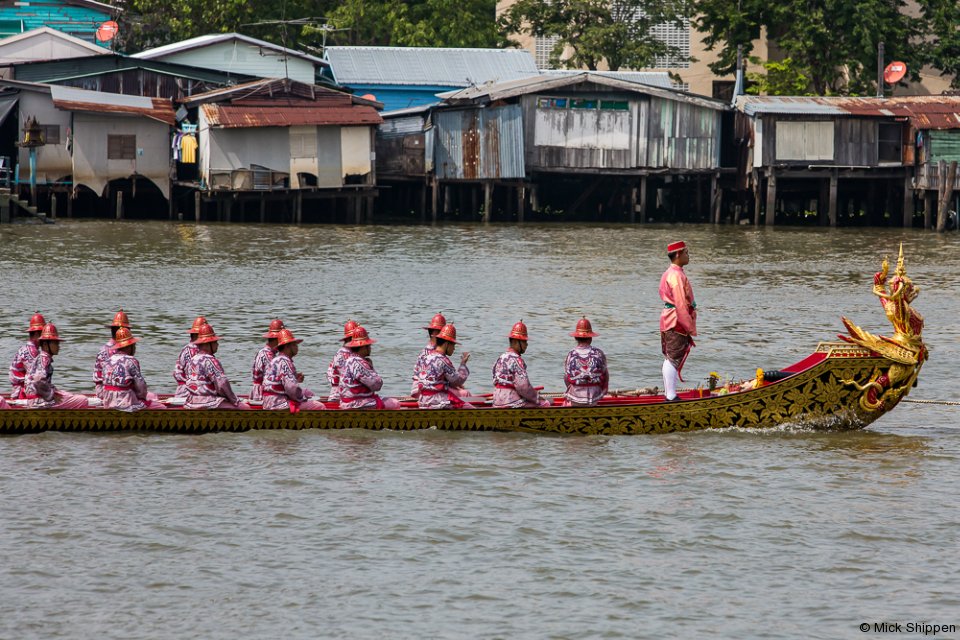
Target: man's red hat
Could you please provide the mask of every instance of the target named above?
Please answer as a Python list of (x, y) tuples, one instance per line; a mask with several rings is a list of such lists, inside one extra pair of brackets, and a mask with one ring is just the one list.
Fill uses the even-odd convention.
[(120, 349), (134, 344), (140, 340), (134, 337), (128, 327), (122, 326), (118, 328), (115, 337), (115, 348)]
[(438, 312), (431, 320), (428, 326), (422, 328), (428, 330), (441, 330), (447, 323), (445, 318), (442, 313)]
[(195, 317), (195, 319), (191, 327), (188, 331), (188, 333), (195, 334), (199, 333), (200, 329), (202, 325), (207, 324), (206, 318), (202, 316)]
[(526, 325), (521, 321), (514, 324), (508, 337), (511, 339), (515, 339), (519, 340), (528, 341), (528, 333)]
[(349, 341), (353, 339), (353, 333), (359, 324), (351, 319), (344, 324), (342, 341)]
[(30, 319), (28, 328), (27, 332), (42, 331), (46, 322), (42, 314), (38, 310)]
[(679, 241), (668, 244), (667, 249), (668, 254), (680, 251), (687, 248), (685, 242)]
[(437, 336), (438, 339), (442, 339), (448, 342), (458, 343), (457, 338), (457, 332), (455, 326), (451, 324), (444, 325)]
[(346, 344), (347, 347), (352, 348), (370, 345), (377, 342), (369, 337), (366, 329), (361, 326), (357, 326), (353, 333), (353, 337), (351, 341)]
[(591, 323), (586, 317), (582, 317), (577, 323), (575, 331), (569, 334), (571, 336), (577, 338), (590, 338), (597, 337), (600, 335), (593, 332)]
[(210, 324), (204, 324), (199, 327), (197, 339), (192, 342), (197, 345), (201, 344), (210, 343), (219, 341), (219, 338)]
[(278, 342), (277, 343), (278, 347), (281, 347), (287, 344), (293, 343), (298, 344), (304, 341), (301, 339), (296, 339), (293, 334), (289, 329), (284, 328), (279, 331), (277, 338)]
[(126, 313), (122, 309), (116, 313), (111, 324), (106, 326), (111, 328), (118, 327), (125, 327), (129, 328), (130, 324)]
[(285, 328), (283, 321), (279, 319), (273, 319), (270, 324), (268, 331), (262, 336), (265, 338), (277, 338), (280, 330)]
[(43, 326), (41, 335), (38, 341), (63, 341), (63, 339), (59, 337), (57, 329), (55, 325), (51, 323), (48, 323)]

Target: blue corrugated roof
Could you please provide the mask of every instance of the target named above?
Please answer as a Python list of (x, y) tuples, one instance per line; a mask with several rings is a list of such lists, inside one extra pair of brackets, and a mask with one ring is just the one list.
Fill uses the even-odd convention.
[(520, 49), (421, 48), (411, 47), (356, 47), (336, 46), (326, 48), (325, 57), (336, 82), (343, 85), (421, 85), (455, 87), (464, 87), (492, 81), (497, 82), (535, 75), (539, 73), (532, 55), (528, 51)]

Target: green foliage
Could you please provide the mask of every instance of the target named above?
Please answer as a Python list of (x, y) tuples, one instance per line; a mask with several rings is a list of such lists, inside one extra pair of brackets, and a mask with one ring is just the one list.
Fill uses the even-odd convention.
[[(303, 46), (311, 52), (325, 44), (449, 47), (492, 47), (498, 44), (495, 16), (496, 0), (262, 0), (253, 3), (247, 0), (129, 0), (123, 17), (121, 49), (132, 52), (210, 33), (236, 32), (292, 47)], [(279, 22), (312, 17), (306, 24), (283, 25)]]
[(809, 95), (810, 79), (809, 70), (796, 65), (792, 59), (788, 57), (781, 61), (770, 61), (762, 62), (756, 58), (751, 58), (750, 63), (761, 66), (766, 70), (765, 74), (751, 72), (746, 74), (750, 84), (746, 92), (755, 95), (794, 96)]
[(610, 70), (625, 68), (642, 68), (652, 66), (656, 57), (681, 54), (676, 48), (667, 45), (650, 34), (652, 26), (667, 23), (683, 26), (683, 18), (691, 8), (685, 0), (551, 0), (518, 0), (497, 20), (501, 35), (523, 34), (541, 37), (557, 36), (558, 42), (551, 54), (551, 65), (596, 70), (604, 61)]
[[(705, 42), (709, 48), (719, 50), (719, 61), (711, 67), (717, 73), (730, 73), (735, 62), (737, 45), (743, 45), (747, 53), (751, 53), (753, 40), (759, 37), (762, 28), (775, 44), (780, 56), (791, 58), (792, 66), (809, 77), (809, 89), (816, 95), (834, 94), (873, 95), (876, 89), (875, 80), (877, 44), (884, 41), (887, 60), (899, 59), (906, 62), (912, 78), (917, 79), (925, 58), (923, 38), (927, 22), (923, 17), (908, 12), (905, 0), (781, 0), (774, 2), (755, 0), (695, 0), (698, 28), (706, 33)], [(953, 12), (956, 20), (958, 10), (954, 1)]]
[(927, 42), (925, 62), (941, 71), (942, 75), (952, 75), (951, 88), (960, 88), (960, 30), (956, 27), (960, 21), (960, 7), (955, 0), (918, 0), (922, 16), (927, 22)]

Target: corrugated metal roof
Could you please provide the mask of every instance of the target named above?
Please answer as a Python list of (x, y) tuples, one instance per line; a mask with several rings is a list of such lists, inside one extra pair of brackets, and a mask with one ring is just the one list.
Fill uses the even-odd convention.
[(533, 56), (528, 51), (521, 49), (420, 48), (416, 47), (356, 47), (334, 46), (325, 48), (325, 57), (336, 82), (345, 85), (420, 85), (462, 87), (493, 81), (503, 81), (539, 74)]
[(729, 108), (726, 102), (671, 89), (651, 86), (645, 84), (618, 79), (592, 72), (581, 72), (572, 75), (560, 76), (541, 75), (503, 82), (465, 88), (460, 90), (437, 94), (437, 97), (450, 104), (464, 104), (490, 102), (532, 93), (552, 91), (587, 82), (616, 89), (655, 96), (659, 98), (693, 104), (716, 110), (725, 110)]
[(384, 121), (373, 107), (359, 105), (341, 106), (251, 106), (216, 104), (203, 104), (201, 108), (206, 119), (212, 126), (228, 128), (279, 127), (302, 125), (378, 125)]
[(749, 116), (760, 114), (815, 115), (899, 118), (908, 119), (914, 127), (921, 129), (941, 129), (960, 128), (960, 96), (910, 96), (877, 98), (857, 97), (824, 97), (742, 96), (737, 99), (737, 108)]
[(50, 89), (54, 106), (60, 109), (71, 111), (87, 111), (97, 113), (117, 113), (143, 116), (172, 125), (176, 124), (175, 113), (170, 100), (158, 98), (151, 98), (84, 90), (66, 86), (51, 85)]
[(168, 55), (232, 40), (238, 40), (257, 47), (283, 52), (290, 56), (301, 58), (322, 66), (326, 66), (326, 62), (318, 57), (237, 33), (224, 33), (220, 34), (209, 34), (134, 53), (132, 57), (148, 59), (161, 58)]
[[(30, 40), (35, 40), (45, 36), (63, 41), (88, 50), (93, 54), (99, 55), (107, 52), (104, 48), (61, 31), (45, 26), (41, 27), (3, 38), (0, 42), (0, 50), (6, 48), (10, 45), (20, 42)], [(5, 62), (9, 61), (8, 57)]]
[[(663, 72), (623, 71), (594, 71), (593, 73), (616, 79), (669, 89), (673, 87), (669, 73)], [(542, 72), (545, 75), (573, 75), (584, 72), (580, 70), (546, 70)]]

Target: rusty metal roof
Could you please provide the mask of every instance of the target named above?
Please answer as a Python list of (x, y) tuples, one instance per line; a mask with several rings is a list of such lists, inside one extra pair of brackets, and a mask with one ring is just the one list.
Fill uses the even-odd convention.
[(174, 109), (169, 99), (133, 96), (85, 90), (67, 86), (51, 85), (50, 90), (54, 106), (65, 111), (84, 111), (105, 114), (111, 113), (144, 116), (174, 126), (176, 122)]
[(916, 129), (951, 129), (960, 128), (960, 96), (910, 96), (877, 98), (849, 97), (742, 96), (737, 99), (737, 108), (748, 115), (770, 114), (819, 115), (861, 117), (898, 118), (908, 120)]
[(261, 106), (218, 104), (204, 104), (200, 107), (206, 119), (211, 126), (226, 128), (280, 127), (300, 125), (377, 125), (384, 122), (374, 107), (360, 105), (338, 106), (324, 106), (307, 103), (299, 106), (281, 105)]

